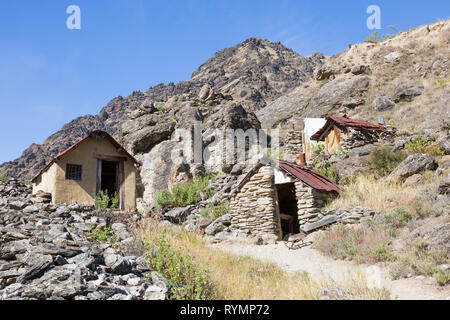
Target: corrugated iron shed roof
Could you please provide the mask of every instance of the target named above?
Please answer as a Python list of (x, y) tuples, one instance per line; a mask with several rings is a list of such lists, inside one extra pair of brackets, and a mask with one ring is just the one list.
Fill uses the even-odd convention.
[(77, 147), (83, 142), (92, 136), (99, 135), (97, 136), (102, 136), (109, 140), (115, 147), (119, 149), (123, 152), (137, 164), (142, 165), (143, 164), (136, 159), (117, 142), (111, 135), (104, 131), (98, 130), (94, 130), (96, 131), (93, 131), (88, 135), (71, 146), (62, 152), (60, 153), (54, 158), (46, 165), (41, 170), (32, 180), (33, 181), (49, 168), (53, 163), (61, 157)]
[(334, 124), (337, 124), (346, 127), (350, 127), (359, 128), (365, 130), (374, 130), (379, 131), (384, 129), (383, 125), (374, 124), (366, 121), (346, 118), (347, 117), (332, 116), (328, 116), (326, 124), (321, 128), (318, 132), (311, 136), (311, 140), (319, 141), (322, 140), (327, 131), (331, 130)]
[[(272, 165), (277, 165), (283, 170), (295, 178), (303, 182), (309, 186), (315, 189), (330, 192), (340, 192), (339, 186), (332, 181), (328, 178), (316, 171), (309, 168), (305, 166), (301, 166), (296, 164), (281, 160), (276, 159), (272, 159)], [(259, 163), (239, 182), (237, 189), (240, 190), (249, 180), (252, 175), (256, 173), (263, 164)]]
[(314, 189), (330, 192), (335, 192), (339, 193), (340, 190), (338, 185), (331, 180), (320, 173), (307, 167), (295, 164), (281, 160), (276, 160), (281, 168)]

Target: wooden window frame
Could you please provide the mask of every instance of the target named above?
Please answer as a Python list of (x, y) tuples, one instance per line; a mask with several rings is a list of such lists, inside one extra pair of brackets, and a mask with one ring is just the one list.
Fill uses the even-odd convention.
[[(65, 178), (66, 180), (75, 181), (82, 181), (83, 166), (82, 165), (66, 163)], [(79, 179), (77, 175), (77, 177), (69, 176), (69, 173), (73, 173), (69, 170), (70, 167), (75, 168), (76, 168), (77, 172), (76, 173), (78, 174), (78, 170), (79, 172)]]

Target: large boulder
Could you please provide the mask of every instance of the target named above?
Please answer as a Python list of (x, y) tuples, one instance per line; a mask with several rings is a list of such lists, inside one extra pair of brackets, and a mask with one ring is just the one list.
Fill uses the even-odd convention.
[(435, 170), (438, 166), (433, 156), (426, 154), (413, 154), (408, 157), (388, 176), (387, 180), (390, 182), (402, 181), (411, 176), (426, 170)]
[(415, 87), (402, 87), (398, 89), (397, 90), (394, 96), (394, 100), (395, 102), (406, 101), (412, 101), (414, 97), (418, 96), (423, 94), (424, 90), (423, 88)]
[(383, 111), (391, 109), (395, 106), (395, 103), (388, 98), (384, 96), (380, 96), (376, 98), (373, 103), (372, 106), (376, 111)]
[(104, 260), (105, 260), (105, 264), (108, 270), (113, 273), (123, 275), (130, 273), (133, 267), (131, 262), (127, 259), (120, 255), (116, 254), (106, 254)]
[(217, 233), (221, 232), (227, 228), (231, 223), (231, 217), (229, 214), (225, 214), (217, 219), (208, 226), (205, 230), (205, 234), (212, 236), (216, 235)]
[(155, 205), (158, 194), (162, 191), (169, 188), (172, 184), (168, 177), (170, 176), (172, 168), (174, 164), (172, 160), (172, 152), (178, 150), (178, 143), (175, 141), (164, 141), (156, 146), (148, 153), (141, 157), (141, 161), (143, 164), (140, 171), (140, 179), (142, 191), (143, 192), (142, 197), (146, 204), (151, 207), (151, 206)]
[(445, 153), (446, 155), (450, 155), (450, 135), (447, 135), (447, 136), (440, 138), (437, 142), (441, 151)]

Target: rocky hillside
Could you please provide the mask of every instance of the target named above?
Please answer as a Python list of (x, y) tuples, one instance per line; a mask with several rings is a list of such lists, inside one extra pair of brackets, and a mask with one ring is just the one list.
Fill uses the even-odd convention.
[(330, 114), (346, 114), (351, 117), (377, 122), (379, 117), (383, 116), (388, 124), (394, 125), (401, 131), (429, 134), (438, 131), (444, 131), (449, 128), (450, 106), (450, 19), (405, 32), (401, 32), (393, 38), (382, 41), (368, 41), (352, 46), (348, 49), (328, 59), (324, 65), (316, 70), (314, 77), (298, 87), (290, 93), (279, 98), (257, 113), (259, 119), (267, 128), (288, 122), (293, 122), (302, 125), (301, 119), (305, 117), (323, 117)]
[[(17, 178), (21, 180), (29, 180), (49, 161), (60, 152), (94, 129), (99, 129), (107, 131), (123, 143), (122, 124), (129, 120), (128, 114), (135, 110), (145, 101), (152, 103), (170, 103), (187, 100), (195, 100), (204, 84), (208, 84), (215, 90), (232, 97), (234, 101), (251, 111), (262, 108), (279, 97), (289, 92), (311, 77), (315, 69), (322, 64), (325, 58), (319, 53), (307, 58), (302, 57), (296, 53), (280, 44), (257, 38), (251, 38), (236, 46), (225, 49), (217, 53), (197, 70), (193, 74), (190, 80), (176, 84), (161, 84), (151, 88), (145, 92), (134, 92), (128, 97), (117, 97), (112, 100), (95, 116), (88, 115), (77, 119), (66, 125), (59, 131), (48, 138), (40, 145), (34, 144), (24, 151), (21, 157), (11, 162), (6, 163), (0, 166), (0, 172), (8, 176)], [(163, 122), (157, 120), (145, 125), (151, 125)]]

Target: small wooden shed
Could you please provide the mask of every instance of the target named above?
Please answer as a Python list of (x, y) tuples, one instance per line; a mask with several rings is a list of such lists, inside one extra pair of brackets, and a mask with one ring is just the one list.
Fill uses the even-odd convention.
[(342, 142), (346, 140), (349, 136), (351, 130), (354, 130), (364, 132), (380, 132), (384, 130), (384, 125), (379, 124), (375, 124), (368, 122), (360, 120), (350, 119), (346, 117), (332, 116), (327, 116), (325, 125), (322, 128), (313, 135), (312, 135), (310, 139), (316, 141), (323, 141), (325, 146), (324, 151), (327, 152), (332, 151), (337, 149), (341, 146)]

